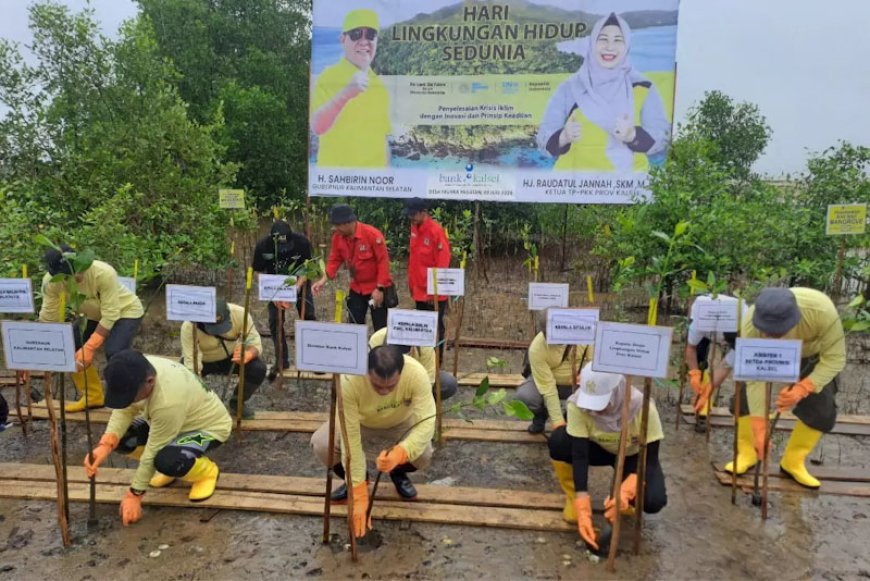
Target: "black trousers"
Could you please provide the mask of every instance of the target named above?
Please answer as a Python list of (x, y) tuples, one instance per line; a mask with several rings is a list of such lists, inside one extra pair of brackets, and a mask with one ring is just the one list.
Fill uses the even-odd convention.
[[(213, 435), (205, 431), (193, 431), (180, 434), (156, 454), (154, 465), (158, 472), (167, 476), (178, 477), (186, 475), (193, 466), (196, 460), (207, 452), (215, 449), (220, 446), (222, 442), (218, 441)], [(146, 445), (151, 427), (142, 417), (135, 419), (120, 440), (116, 451), (122, 454), (128, 454), (134, 451), (137, 447)]]
[[(120, 351), (131, 348), (133, 340), (141, 325), (142, 317), (135, 319), (123, 318), (116, 321), (104, 343), (104, 350), (107, 361)], [(78, 333), (74, 331), (74, 339), (76, 348), (79, 349), (91, 336), (96, 331), (99, 321), (88, 320), (81, 339), (78, 337)]]
[[(264, 381), (267, 371), (266, 364), (258, 357), (245, 365), (245, 391), (243, 401), (248, 401)], [(240, 366), (232, 362), (231, 357), (222, 360), (213, 362), (204, 362), (201, 372), (202, 377), (212, 374), (220, 374), (225, 375), (229, 374), (232, 369), (232, 374), (239, 374)], [(237, 386), (232, 399), (237, 401), (238, 391), (238, 386)]]
[(348, 319), (348, 323), (357, 324), (366, 324), (366, 314), (369, 309), (371, 311), (371, 315), (373, 330), (377, 331), (385, 327), (387, 322), (387, 309), (384, 302), (379, 308), (368, 304), (372, 294), (361, 294), (351, 290), (347, 296), (346, 303), (349, 312)]
[(1, 393), (0, 396), (0, 425), (4, 425), (7, 423), (9, 411), (8, 405), (6, 400)]
[[(306, 283), (304, 301), (301, 293), (297, 296), (296, 307), (297, 312), (300, 318), (302, 317), (302, 305), (305, 304), (305, 313), (304, 320), (311, 321), (316, 320), (316, 313), (310, 284)], [(273, 302), (269, 302), (267, 306), (269, 321), (269, 328), (271, 332), (276, 361), (278, 356), (279, 348), (279, 318), (278, 314), (279, 310)], [(289, 356), (285, 330), (285, 332), (281, 334), (282, 346), (282, 357), (283, 369), (289, 368)], [(285, 329), (288, 318), (285, 312), (284, 319)]]
[[(596, 443), (585, 438), (574, 438), (567, 433), (566, 427), (563, 426), (553, 431), (548, 442), (551, 459), (572, 464), (574, 471), (575, 487), (580, 481), (581, 488), (585, 491), (588, 466), (616, 466), (617, 456), (604, 449)], [(647, 450), (646, 475), (646, 485), (644, 499), (644, 512), (652, 514), (659, 512), (667, 503), (667, 496), (663, 471), (658, 457), (659, 441), (648, 443)], [(632, 474), (636, 474), (639, 461), (639, 453), (625, 458), (623, 480)], [(585, 466), (577, 465), (586, 462)]]
[[(445, 341), (445, 332), (444, 317), (447, 310), (448, 300), (438, 302), (438, 339), (439, 361), (443, 361), (443, 356)], [(415, 301), (415, 306), (416, 310), (434, 311), (434, 306), (432, 302), (422, 301)]]

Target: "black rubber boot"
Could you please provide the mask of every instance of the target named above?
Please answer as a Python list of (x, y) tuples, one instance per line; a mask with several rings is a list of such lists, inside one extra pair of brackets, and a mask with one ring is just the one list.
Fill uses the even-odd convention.
[[(332, 501), (346, 501), (348, 494), (346, 482), (343, 482), (340, 486), (331, 493), (331, 497)], [(333, 466), (333, 472), (338, 479), (345, 480), (345, 472), (343, 467), (340, 463)], [(370, 480), (370, 475), (368, 471), (366, 473), (366, 481)]]
[(528, 433), (533, 434), (539, 434), (545, 432), (546, 422), (548, 418), (548, 413), (546, 409), (543, 409), (542, 411), (534, 414), (534, 417), (531, 423), (527, 429)]
[(417, 470), (411, 463), (405, 463), (394, 469), (389, 475), (395, 487), (397, 492), (403, 499), (409, 500), (417, 497), (417, 491), (407, 474)]

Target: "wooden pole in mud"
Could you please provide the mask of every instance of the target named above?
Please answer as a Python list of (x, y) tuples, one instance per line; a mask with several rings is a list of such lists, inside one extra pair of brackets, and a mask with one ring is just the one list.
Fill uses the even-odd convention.
[(770, 422), (770, 407), (771, 401), (772, 383), (768, 382), (765, 385), (765, 405), (764, 409), (765, 425), (765, 433), (762, 470), (762, 517), (765, 521), (768, 517), (768, 470), (770, 451), (770, 441), (771, 437)]
[[(337, 391), (339, 388), (339, 374), (333, 374), (331, 383), (330, 404), (328, 420), (328, 460), (324, 508), (324, 516), (322, 544), (329, 544), (331, 506), (332, 480), (333, 468), (335, 465), (335, 423)], [(349, 489), (348, 475), (346, 472), (345, 481)]]
[(436, 392), (435, 396), (436, 406), (436, 443), (440, 445), (443, 440), (443, 421), (441, 387), (440, 372), (439, 342), (440, 338), (437, 332), (439, 316), (438, 295), (437, 268), (432, 268), (433, 290), (433, 303), (436, 316), (436, 344), (434, 349), (435, 367), (435, 388)]
[(636, 555), (640, 555), (640, 549), (642, 530), (644, 518), (645, 493), (646, 489), (646, 468), (648, 447), (647, 446), (647, 436), (652, 380), (648, 377), (644, 379), (643, 400), (639, 441), (640, 448), (638, 456), (637, 475), (637, 494), (635, 502), (636, 512), (634, 544), (634, 551)]
[(613, 484), (610, 497), (616, 502), (616, 509), (612, 528), (612, 533), (606, 568), (611, 573), (615, 572), (615, 561), (619, 543), (621, 513), (620, 508), (620, 498), (619, 494), (623, 477), (626, 447), (628, 436), (630, 393), (632, 382), (631, 376), (625, 376), (626, 391), (623, 403), (619, 444)]
[(61, 531), (63, 546), (67, 547), (71, 546), (71, 540), (67, 515), (65, 468), (63, 464), (58, 437), (58, 421), (54, 406), (50, 378), (47, 378), (44, 388), (44, 394), (49, 418), (50, 430), (50, 448), (56, 476), (58, 520)]
[(741, 413), (741, 403), (743, 391), (745, 388), (743, 382), (735, 382), (734, 424), (733, 446), (732, 453), (732, 467), (731, 490), (731, 499), (732, 505), (736, 505), (737, 489), (737, 468), (738, 454), (739, 420)]
[[(352, 459), (350, 445), (347, 430), (341, 386), (339, 384), (336, 392), (336, 396), (340, 430), (346, 458), (345, 467), (345, 479), (347, 491), (347, 519), (351, 548), (352, 559), (355, 563), (358, 559), (357, 540), (354, 531), (353, 523), (354, 509), (354, 499), (352, 471)], [(364, 523), (364, 527), (367, 527), (368, 523)]]

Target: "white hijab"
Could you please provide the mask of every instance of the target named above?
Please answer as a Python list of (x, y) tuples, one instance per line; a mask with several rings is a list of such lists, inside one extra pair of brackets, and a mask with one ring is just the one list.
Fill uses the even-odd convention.
[[(612, 393), (607, 406), (598, 412), (591, 412), (578, 406), (578, 401), (580, 390), (576, 390), (567, 400), (588, 414), (600, 431), (610, 433), (619, 432), (621, 428), (622, 409), (627, 389), (625, 376), (622, 376), (619, 383)], [(630, 392), (629, 413), (629, 421), (633, 420), (642, 407), (643, 401), (643, 393), (632, 387)]]

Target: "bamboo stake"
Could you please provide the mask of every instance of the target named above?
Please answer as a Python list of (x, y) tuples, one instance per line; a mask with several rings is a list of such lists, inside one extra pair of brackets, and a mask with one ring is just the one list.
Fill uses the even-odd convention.
[(706, 405), (707, 418), (705, 424), (705, 441), (709, 445), (712, 421), (710, 416), (717, 400), (719, 390), (718, 385), (714, 390), (712, 385), (715, 377), (715, 363), (717, 340), (715, 331), (711, 343), (708, 359), (708, 375), (711, 385), (711, 392)]
[(241, 434), (241, 424), (244, 401), (245, 377), (245, 352), (247, 344), (247, 336), (249, 331), (248, 324), (248, 320), (250, 309), (250, 299), (252, 283), (252, 267), (247, 268), (244, 310), (242, 329), (239, 370), (239, 380), (236, 411), (236, 428)]
[(741, 405), (742, 395), (744, 387), (742, 382), (735, 382), (734, 428), (732, 456), (732, 469), (731, 488), (731, 503), (736, 506), (737, 490), (737, 468), (738, 454), (739, 420), (741, 413)]
[(66, 407), (65, 388), (65, 376), (61, 373), (59, 377), (60, 386), (59, 390), (60, 396), (59, 402), (60, 406), (61, 456), (64, 478), (63, 485), (65, 517), (68, 523), (70, 521), (69, 508), (68, 475), (67, 433), (66, 414), (65, 405)]
[(768, 468), (770, 452), (770, 440), (771, 436), (770, 425), (770, 408), (772, 387), (772, 383), (768, 382), (765, 385), (765, 406), (764, 410), (765, 424), (765, 435), (763, 455), (762, 496), (762, 517), (764, 521), (768, 518)]
[(637, 496), (635, 502), (636, 512), (634, 546), (634, 551), (636, 555), (640, 554), (641, 537), (644, 518), (644, 511), (646, 484), (647, 442), (647, 434), (652, 381), (648, 376), (644, 381), (643, 396), (643, 400), (639, 441), (640, 448), (638, 457), (637, 476)]
[[(22, 380), (21, 372), (16, 372), (15, 381), (15, 404), (17, 416), (24, 436), (27, 437), (28, 434), (27, 429), (27, 424), (22, 414), (21, 397), (21, 391), (26, 382), (27, 381)], [(29, 375), (29, 372), (25, 372)]]
[(626, 376), (626, 393), (624, 398), (621, 422), (621, 427), (618, 451), (613, 486), (611, 493), (611, 498), (615, 500), (617, 507), (612, 528), (612, 533), (606, 568), (611, 573), (615, 572), (615, 560), (619, 543), (621, 511), (619, 509), (619, 493), (623, 477), (626, 446), (628, 435), (630, 392), (632, 384), (632, 380), (631, 376)]
[(443, 439), (442, 428), (443, 413), (441, 407), (442, 402), (441, 391), (439, 346), (438, 341), (437, 324), (439, 312), (438, 309), (438, 295), (437, 268), (432, 268), (433, 290), (433, 303), (436, 316), (436, 343), (434, 351), (435, 365), (435, 374), (436, 392), (435, 396), (436, 404), (436, 443), (440, 445)]
[(67, 512), (65, 490), (66, 485), (65, 474), (58, 439), (58, 422), (55, 410), (50, 381), (46, 381), (44, 394), (49, 417), (50, 433), (50, 448), (56, 476), (58, 520), (61, 531), (62, 541), (65, 548), (71, 546), (71, 540), (69, 528), (69, 522), (66, 516)]
[[(453, 375), (458, 378), (458, 366), (459, 362), (460, 340), (461, 330), (464, 314), (465, 295), (459, 298), (459, 310), (453, 344), (454, 351), (453, 368)], [(463, 256), (460, 262), (460, 267), (465, 271), (467, 259), (467, 252), (463, 252)]]
[[(350, 445), (347, 430), (341, 386), (339, 384), (336, 393), (337, 406), (342, 440), (346, 458), (345, 472), (347, 493), (347, 517), (352, 559), (355, 563), (358, 559), (357, 542), (353, 525), (354, 501), (353, 496), (352, 459)], [(334, 375), (334, 382), (338, 383), (338, 376)], [(366, 522), (363, 527), (368, 527)]]
[[(335, 466), (335, 456), (334, 452), (335, 444), (335, 422), (337, 390), (339, 389), (338, 380), (338, 374), (333, 374), (331, 386), (329, 416), (328, 419), (328, 460), (326, 486), (324, 504), (324, 517), (322, 543), (329, 544), (330, 523), (333, 467)], [(345, 477), (346, 486), (350, 487), (349, 475), (346, 472)]]

